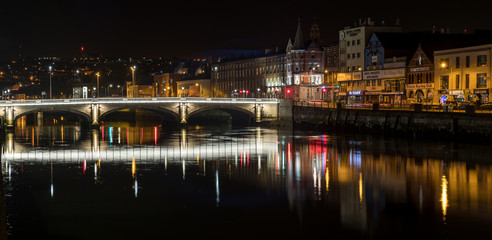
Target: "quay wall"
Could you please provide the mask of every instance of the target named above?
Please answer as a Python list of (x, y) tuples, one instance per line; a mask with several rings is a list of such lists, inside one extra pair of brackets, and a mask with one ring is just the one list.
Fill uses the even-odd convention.
[(355, 133), (363, 133), (404, 136), (415, 138), (443, 138), (460, 139), (487, 140), (492, 141), (492, 114), (463, 113), (447, 112), (425, 112), (405, 111), (383, 110), (349, 109), (336, 109), (293, 106), (293, 124), (295, 129), (331, 131)]

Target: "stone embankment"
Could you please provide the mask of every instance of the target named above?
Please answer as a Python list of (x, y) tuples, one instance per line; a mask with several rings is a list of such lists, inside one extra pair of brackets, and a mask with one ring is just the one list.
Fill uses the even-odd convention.
[(492, 141), (492, 114), (470, 113), (436, 112), (406, 111), (382, 110), (335, 109), (293, 106), (293, 121), (295, 129), (331, 131), (355, 133), (364, 133), (401, 136), (416, 138), (434, 138), (460, 140), (487, 140)]

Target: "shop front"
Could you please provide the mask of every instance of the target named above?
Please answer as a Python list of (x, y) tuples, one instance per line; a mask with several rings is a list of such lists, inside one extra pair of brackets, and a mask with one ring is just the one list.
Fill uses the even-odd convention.
[(464, 92), (463, 90), (449, 90), (449, 96), (452, 96), (452, 100), (450, 101), (453, 101), (457, 103), (463, 103), (465, 101), (465, 97)]
[(382, 102), (382, 99), (380, 101), (380, 96), (382, 97), (381, 95), (381, 91), (365, 91), (365, 102), (368, 103), (375, 104), (373, 103), (378, 103)]
[(364, 91), (356, 90), (358, 91), (348, 91), (347, 94), (347, 104), (359, 104), (363, 103), (364, 97)]
[(481, 105), (482, 104), (486, 102), (489, 102), (489, 89), (474, 89), (474, 91), (473, 92), (478, 102), (479, 101)]
[(406, 94), (408, 101), (413, 102), (423, 103), (424, 102), (431, 102), (433, 96), (432, 92), (434, 88), (434, 84), (432, 83), (425, 83), (423, 84), (406, 84), (405, 86), (406, 90)]

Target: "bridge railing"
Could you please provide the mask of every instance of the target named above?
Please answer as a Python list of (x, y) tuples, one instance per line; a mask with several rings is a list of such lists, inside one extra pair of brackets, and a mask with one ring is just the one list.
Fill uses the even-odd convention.
[(208, 98), (186, 97), (155, 97), (153, 98), (85, 98), (63, 99), (50, 99), (28, 100), (4, 100), (0, 101), (0, 106), (4, 106), (20, 104), (58, 104), (97, 103), (112, 103), (135, 102), (201, 102), (218, 102), (222, 103), (226, 102), (235, 103), (248, 103), (253, 102), (274, 103), (278, 103), (279, 99), (265, 98)]

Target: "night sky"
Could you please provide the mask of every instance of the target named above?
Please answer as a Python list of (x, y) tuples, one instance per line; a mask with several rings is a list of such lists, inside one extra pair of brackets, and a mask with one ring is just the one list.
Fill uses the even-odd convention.
[(170, 57), (191, 58), (202, 55), (208, 51), (218, 49), (247, 49), (284, 48), (289, 38), (293, 38), (299, 17), (306, 37), (313, 18), (317, 17), (323, 42), (337, 41), (338, 30), (352, 24), (360, 18), (382, 19), (386, 22), (392, 22), (399, 18), (404, 31), (430, 30), (434, 26), (448, 28), (453, 32), (461, 32), (465, 29), (492, 29), (492, 15), (488, 1), (425, 1), (417, 0), (405, 2), (397, 1), (364, 1), (360, 4), (355, 1), (282, 1), (278, 2), (256, 1), (225, 1), (221, 2), (203, 1), (198, 2), (179, 0), (174, 2), (138, 0), (132, 1), (107, 1), (77, 0), (53, 1), (2, 1), (0, 19), (0, 60), (7, 60), (17, 56), (17, 47), (21, 42), (23, 56), (28, 57), (46, 56), (73, 57), (80, 55), (80, 46), (84, 46), (89, 53), (98, 53), (108, 57)]

